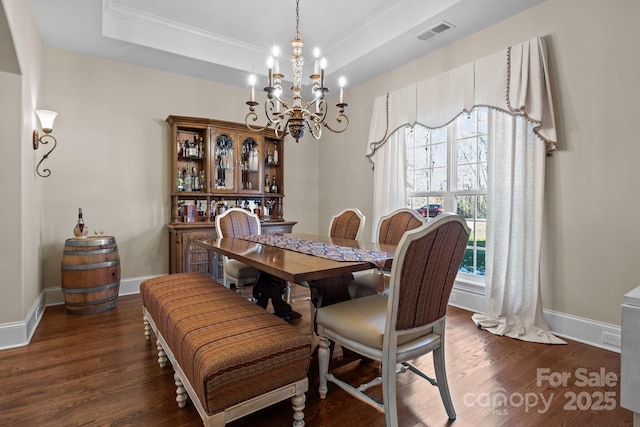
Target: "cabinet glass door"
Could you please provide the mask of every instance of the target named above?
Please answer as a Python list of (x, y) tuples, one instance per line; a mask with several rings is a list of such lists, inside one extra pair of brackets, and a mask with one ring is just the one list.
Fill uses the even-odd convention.
[(234, 152), (234, 141), (231, 135), (222, 132), (221, 134), (215, 135), (215, 140), (213, 141), (214, 149), (213, 161), (215, 162), (213, 181), (214, 190), (234, 190), (234, 178), (236, 155)]
[(241, 175), (240, 190), (244, 192), (260, 192), (260, 149), (258, 141), (253, 136), (242, 136), (240, 159)]

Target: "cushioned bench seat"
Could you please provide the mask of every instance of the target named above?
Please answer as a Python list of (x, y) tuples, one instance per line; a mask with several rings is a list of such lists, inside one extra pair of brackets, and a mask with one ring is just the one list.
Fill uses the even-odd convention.
[(162, 366), (168, 356), (175, 370), (179, 404), (186, 399), (186, 393), (181, 396), (180, 388), (183, 384), (206, 425), (222, 425), (235, 419), (289, 397), (293, 397), (294, 415), (294, 426), (304, 426), (302, 410), (308, 385), (307, 376), (311, 350), (311, 339), (287, 323), (202, 274), (196, 273), (181, 273), (145, 280), (140, 287), (143, 301), (147, 340), (153, 329), (158, 339), (159, 361)]

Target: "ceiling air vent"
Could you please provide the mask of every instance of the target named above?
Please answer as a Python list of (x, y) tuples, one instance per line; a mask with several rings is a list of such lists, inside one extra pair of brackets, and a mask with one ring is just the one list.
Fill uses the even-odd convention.
[(452, 24), (442, 21), (442, 22), (434, 26), (419, 34), (417, 37), (420, 40), (426, 41), (434, 37), (452, 29), (455, 28)]

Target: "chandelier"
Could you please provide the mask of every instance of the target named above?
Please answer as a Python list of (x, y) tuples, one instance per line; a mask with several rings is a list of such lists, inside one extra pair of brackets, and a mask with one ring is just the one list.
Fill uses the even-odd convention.
[(324, 79), (326, 62), (324, 58), (319, 60), (319, 49), (314, 50), (315, 61), (313, 74), (311, 76), (313, 98), (303, 106), (301, 94), (302, 88), (302, 76), (304, 65), (304, 58), (302, 54), (303, 42), (300, 38), (299, 25), (299, 0), (296, 0), (296, 38), (292, 41), (293, 53), (291, 60), (293, 72), (293, 87), (291, 88), (293, 101), (291, 105), (282, 99), (282, 80), (285, 76), (280, 73), (277, 47), (273, 50), (274, 57), (268, 58), (268, 85), (263, 90), (268, 94), (265, 103), (265, 114), (267, 118), (267, 124), (262, 127), (255, 127), (250, 124), (250, 120), (254, 122), (258, 121), (258, 115), (255, 111), (258, 103), (255, 99), (255, 76), (251, 75), (249, 79), (250, 87), (250, 100), (246, 102), (250, 110), (245, 117), (245, 124), (250, 130), (261, 131), (269, 127), (273, 128), (278, 139), (288, 132), (298, 142), (308, 126), (311, 135), (316, 139), (320, 139), (323, 126), (335, 133), (341, 133), (349, 126), (349, 120), (344, 112), (348, 104), (344, 102), (344, 88), (345, 80), (342, 76), (339, 81), (340, 89), (339, 103), (337, 103), (338, 113), (335, 119), (338, 124), (344, 124), (340, 129), (333, 129), (326, 121), (328, 110), (325, 98), (329, 90), (325, 85)]

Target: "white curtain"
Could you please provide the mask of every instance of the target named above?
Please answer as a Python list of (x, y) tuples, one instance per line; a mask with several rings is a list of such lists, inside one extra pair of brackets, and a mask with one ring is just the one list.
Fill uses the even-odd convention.
[(406, 175), (405, 171), (406, 167), (406, 131), (402, 128), (393, 133), (382, 147), (375, 153), (375, 161), (378, 166), (375, 170), (374, 177), (374, 195), (373, 200), (374, 204), (373, 211), (374, 222), (373, 233), (375, 236), (378, 222), (381, 217), (389, 213), (406, 205)]
[(487, 232), (485, 294), (487, 305), (485, 314), (474, 314), (473, 319), (477, 324), (495, 334), (536, 342), (559, 344), (565, 343), (551, 334), (544, 318), (540, 298), (540, 260), (541, 256), (544, 189), (545, 149), (533, 132), (532, 125), (524, 118), (497, 112), (492, 117), (488, 154)]
[[(564, 343), (550, 333), (542, 314), (540, 299), (540, 260), (544, 179), (544, 158), (555, 150), (557, 138), (544, 41), (538, 37), (492, 55), (376, 99), (370, 128), (368, 157), (374, 164), (374, 210), (374, 221), (378, 221), (380, 212), (386, 213), (405, 204), (393, 206), (391, 197), (380, 194), (395, 191), (400, 178), (394, 180), (384, 176), (399, 167), (385, 165), (391, 156), (381, 154), (381, 150), (391, 150), (387, 146), (402, 143), (395, 135), (400, 127), (417, 123), (432, 128), (444, 126), (462, 112), (469, 111), (475, 106), (488, 106), (503, 113), (496, 113), (496, 129), (500, 128), (501, 135), (489, 143), (489, 178), (488, 202), (489, 220), (487, 234), (486, 287), (486, 314), (475, 314), (474, 320), (493, 333), (543, 343)], [(388, 200), (378, 209), (377, 200)], [(396, 173), (405, 175), (404, 166)]]

